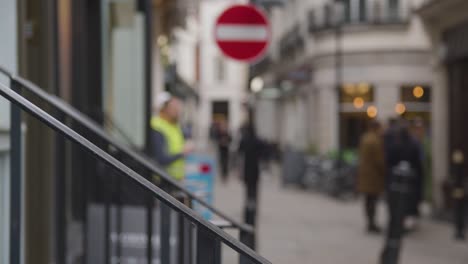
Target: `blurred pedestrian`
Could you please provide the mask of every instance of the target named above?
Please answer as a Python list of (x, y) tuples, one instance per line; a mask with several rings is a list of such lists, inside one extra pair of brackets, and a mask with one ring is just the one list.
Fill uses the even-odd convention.
[(230, 144), (232, 140), (231, 134), (230, 134), (227, 122), (224, 118), (219, 123), (218, 131), (217, 132), (216, 139), (218, 151), (218, 158), (221, 169), (221, 174), (223, 182), (226, 182), (228, 177), (229, 169), (229, 150)]
[[(406, 215), (405, 228), (409, 229), (413, 229), (416, 224), (414, 217), (418, 216), (418, 208), (420, 191), (420, 185), (422, 180), (423, 170), (419, 145), (410, 133), (407, 121), (401, 121), (399, 125), (392, 145), (389, 146), (387, 156), (388, 164), (387, 168), (389, 171), (388, 176), (392, 177), (390, 171), (403, 161), (408, 162), (410, 166), (414, 176), (410, 183), (409, 197)], [(392, 182), (391, 178), (388, 182)]]
[[(264, 153), (264, 143), (257, 136), (254, 125), (252, 109), (249, 109), (249, 118), (245, 125), (242, 126), (241, 131), (241, 136), (239, 144), (239, 153), (242, 158), (243, 168), (243, 179), (246, 190), (244, 213), (244, 219), (245, 223), (255, 227), (256, 223), (258, 203), (258, 191), (260, 176), (260, 162), (262, 158), (262, 154)], [(253, 236), (246, 240), (246, 244), (253, 249), (255, 249), (256, 243), (254, 232)]]
[(151, 138), (152, 148), (155, 160), (166, 169), (169, 174), (177, 180), (182, 180), (185, 175), (185, 164), (184, 157), (193, 151), (193, 146), (185, 142), (183, 132), (179, 124), (179, 120), (182, 110), (183, 105), (182, 101), (166, 92), (162, 92), (157, 99), (157, 107), (158, 115), (151, 118), (151, 124), (152, 131)]
[(379, 122), (374, 120), (369, 123), (367, 131), (362, 137), (360, 142), (359, 149), (358, 185), (358, 191), (364, 194), (364, 207), (367, 220), (367, 231), (370, 233), (380, 233), (381, 230), (376, 223), (375, 214), (376, 216), (376, 206), (379, 198), (385, 190), (385, 168), (384, 151), (381, 132), (382, 132), (381, 126)]
[(243, 157), (243, 179), (246, 186), (246, 194), (247, 200), (253, 201), (257, 201), (258, 188), (258, 184), (260, 171), (260, 163), (262, 151), (262, 144), (259, 138), (257, 136), (253, 125), (249, 120), (241, 129), (241, 137), (239, 145), (239, 151)]
[[(398, 130), (398, 125), (399, 121), (397, 118), (393, 118), (393, 117), (388, 120), (388, 123), (384, 133), (384, 144), (385, 152), (387, 155), (390, 146), (392, 145), (395, 138)], [(388, 157), (388, 155), (385, 156)]]
[(209, 139), (213, 141), (216, 141), (217, 135), (219, 128), (218, 122), (214, 119), (213, 119), (210, 126), (209, 131)]

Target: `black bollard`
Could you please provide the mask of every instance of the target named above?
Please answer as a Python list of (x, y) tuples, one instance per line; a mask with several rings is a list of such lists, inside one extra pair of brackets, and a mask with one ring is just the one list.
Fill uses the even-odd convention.
[[(244, 222), (254, 227), (255, 229), (256, 216), (256, 201), (253, 199), (247, 199), (244, 209)], [(256, 241), (255, 234), (256, 230), (254, 230), (254, 232), (253, 233), (249, 233), (241, 231), (240, 237), (240, 241), (246, 245), (247, 246), (254, 250), (256, 249)], [(252, 264), (252, 263), (249, 259), (244, 256), (240, 256), (240, 264)]]
[(466, 197), (464, 185), (465, 185), (465, 178), (463, 174), (464, 155), (461, 151), (457, 150), (453, 154), (452, 160), (454, 164), (455, 174), (455, 184), (454, 189), (452, 194), (454, 201), (454, 214), (455, 240), (465, 240), (465, 221)]
[[(256, 201), (252, 199), (249, 199), (246, 203), (244, 210), (244, 222), (254, 227), (255, 229), (256, 225), (256, 220), (257, 208)], [(246, 245), (250, 247), (250, 248), (254, 250), (256, 249), (255, 232), (253, 234), (249, 235), (249, 238), (245, 240), (247, 241)]]
[(407, 207), (406, 205), (410, 197), (411, 189), (411, 183), (414, 174), (409, 163), (405, 161), (401, 161), (392, 171), (392, 175), (388, 195), (389, 219), (385, 245), (381, 257), (381, 264), (398, 264), (401, 248), (402, 238), (404, 231), (404, 220), (406, 215)]

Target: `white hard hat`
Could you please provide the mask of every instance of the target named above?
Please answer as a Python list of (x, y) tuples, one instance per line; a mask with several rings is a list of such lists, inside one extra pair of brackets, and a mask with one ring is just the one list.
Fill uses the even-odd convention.
[(171, 100), (172, 96), (170, 93), (164, 91), (157, 95), (156, 102), (156, 107), (158, 111), (160, 110)]

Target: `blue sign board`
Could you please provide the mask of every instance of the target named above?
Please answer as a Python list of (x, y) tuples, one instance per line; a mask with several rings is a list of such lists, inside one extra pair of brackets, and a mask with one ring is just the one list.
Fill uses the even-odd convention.
[[(186, 158), (186, 173), (184, 183), (187, 189), (198, 197), (205, 201), (209, 204), (213, 204), (214, 181), (214, 177), (216, 172), (216, 167), (213, 158), (208, 157), (199, 155), (192, 155)], [(208, 209), (195, 202), (192, 208), (207, 220), (211, 220), (213, 214)]]

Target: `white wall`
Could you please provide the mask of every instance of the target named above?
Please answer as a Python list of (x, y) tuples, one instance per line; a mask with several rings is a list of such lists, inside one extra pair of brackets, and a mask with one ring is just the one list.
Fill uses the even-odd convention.
[(173, 56), (175, 61), (177, 65), (177, 72), (188, 84), (193, 85), (196, 83), (196, 49), (198, 42), (199, 38), (198, 34), (199, 32), (196, 18), (192, 17), (189, 17), (186, 24), (186, 28), (177, 28), (174, 32), (175, 41), (176, 41), (172, 56)]

